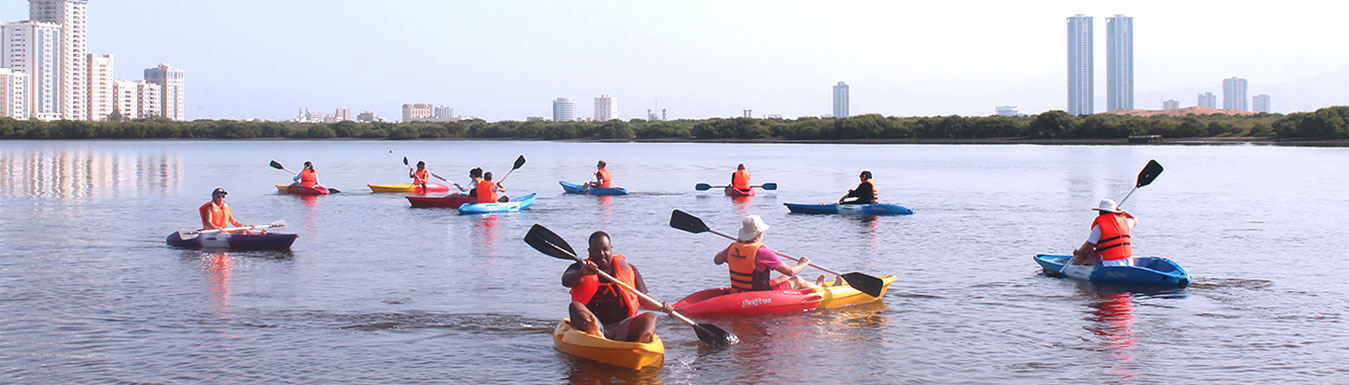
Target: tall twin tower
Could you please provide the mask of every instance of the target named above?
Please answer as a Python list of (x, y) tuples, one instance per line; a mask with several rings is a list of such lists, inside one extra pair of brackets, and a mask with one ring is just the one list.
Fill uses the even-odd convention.
[[(1068, 65), (1067, 72), (1067, 112), (1074, 115), (1085, 115), (1094, 113), (1094, 38), (1092, 17), (1079, 14), (1067, 18)], [(1108, 18), (1107, 33), (1107, 111), (1133, 108), (1133, 27), (1132, 18), (1120, 14)]]

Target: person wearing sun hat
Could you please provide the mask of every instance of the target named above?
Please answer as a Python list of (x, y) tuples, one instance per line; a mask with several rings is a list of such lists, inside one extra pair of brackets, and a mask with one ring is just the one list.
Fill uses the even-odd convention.
[(1137, 219), (1130, 214), (1119, 209), (1115, 201), (1108, 199), (1102, 199), (1096, 207), (1091, 209), (1097, 211), (1098, 215), (1093, 221), (1090, 234), (1085, 243), (1073, 251), (1074, 258), (1073, 265), (1129, 266), (1133, 266), (1133, 257), (1131, 245), (1131, 230), (1137, 225)]
[[(734, 292), (796, 289), (818, 287), (818, 284), (813, 284), (800, 278), (798, 274), (809, 265), (809, 258), (801, 257), (797, 264), (789, 266), (783, 263), (776, 253), (762, 243), (764, 232), (770, 228), (759, 215), (749, 215), (744, 218), (736, 240), (729, 246), (715, 255), (714, 264), (728, 264), (730, 273), (731, 287)], [(775, 279), (769, 279), (771, 271), (777, 271), (782, 275)]]

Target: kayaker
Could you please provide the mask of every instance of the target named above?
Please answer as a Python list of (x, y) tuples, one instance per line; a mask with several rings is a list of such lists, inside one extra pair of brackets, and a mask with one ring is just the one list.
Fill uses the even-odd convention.
[(743, 163), (741, 163), (737, 166), (737, 170), (732, 174), (731, 181), (731, 186), (739, 190), (745, 191), (751, 189), (750, 180), (750, 174)]
[[(809, 265), (809, 258), (805, 257), (800, 258), (797, 264), (789, 266), (783, 263), (776, 253), (762, 243), (763, 234), (769, 227), (759, 215), (749, 215), (744, 218), (736, 241), (725, 249), (717, 253), (713, 260), (716, 265), (728, 264), (732, 289), (738, 292), (749, 291), (781, 290), (819, 287), (825, 278), (822, 274), (815, 283), (806, 282), (797, 275)], [(771, 270), (783, 274), (777, 278), (770, 280)]]
[(425, 161), (419, 161), (417, 164), (417, 168), (415, 171), (411, 170), (409, 172), (409, 177), (413, 179), (411, 184), (415, 186), (421, 186), (424, 192), (429, 178), (429, 171), (425, 169)]
[[(232, 227), (243, 227), (246, 226), (239, 222), (233, 217), (229, 207), (225, 202), (226, 195), (229, 193), (224, 189), (219, 187), (212, 191), (212, 200), (199, 207), (199, 212), (202, 222), (202, 230), (221, 229)], [(248, 233), (247, 230), (231, 231), (231, 233)]]
[(498, 202), (497, 192), (504, 192), (505, 188), (492, 182), (492, 172), (485, 172), (481, 180), (477, 182), (474, 190), (476, 193), (477, 203), (489, 203)]
[(637, 295), (613, 282), (599, 276), (596, 272), (602, 270), (620, 281), (645, 293), (647, 289), (641, 274), (636, 267), (627, 262), (625, 255), (613, 254), (610, 236), (602, 231), (596, 231), (589, 238), (589, 258), (582, 263), (574, 263), (565, 270), (561, 278), (563, 286), (569, 288), (572, 300), (569, 306), (570, 324), (577, 329), (617, 341), (650, 343), (654, 337), (658, 319), (654, 313), (639, 313), (638, 309), (672, 311), (668, 302), (658, 304), (643, 300)]
[(1125, 266), (1133, 266), (1133, 260), (1130, 232), (1137, 225), (1137, 219), (1130, 214), (1118, 209), (1116, 202), (1109, 199), (1102, 199), (1094, 210), (1098, 211), (1098, 215), (1093, 221), (1090, 234), (1086, 242), (1073, 252), (1074, 257), (1073, 264), (1080, 265)]
[(296, 184), (305, 187), (313, 187), (319, 184), (316, 172), (313, 167), (312, 162), (308, 161), (304, 161), (304, 167), (293, 179)]
[(870, 171), (863, 170), (859, 176), (861, 181), (856, 189), (851, 190), (837, 202), (840, 204), (871, 204), (879, 202), (878, 193)]
[(466, 190), (463, 186), (455, 185), (460, 188), (461, 192), (464, 191), (468, 192), (468, 197), (476, 197), (476, 188), (478, 184), (482, 179), (483, 174), (483, 170), (480, 168), (474, 168), (469, 171), (470, 182)]
[(582, 186), (588, 189), (592, 187), (609, 188), (611, 187), (611, 183), (612, 177), (610, 172), (606, 169), (607, 163), (603, 160), (599, 160), (597, 164), (597, 171), (594, 175), (597, 180), (588, 182)]

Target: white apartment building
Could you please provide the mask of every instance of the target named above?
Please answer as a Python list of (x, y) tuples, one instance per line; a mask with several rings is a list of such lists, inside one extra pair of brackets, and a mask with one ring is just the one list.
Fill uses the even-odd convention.
[(4, 23), (0, 28), (0, 67), (27, 74), (25, 118), (35, 118), (48, 121), (61, 119), (60, 103), (62, 99), (60, 52), (61, 28), (58, 24), (30, 21)]
[(122, 118), (128, 120), (140, 118), (139, 96), (140, 92), (140, 82), (136, 81), (118, 80), (113, 82), (112, 102), (113, 108)]
[(441, 105), (434, 108), (432, 117), (436, 120), (440, 121), (452, 119), (454, 116), (454, 108), (449, 106)]
[(114, 88), (113, 69), (114, 62), (112, 54), (104, 55), (98, 55), (90, 53), (87, 60), (89, 69), (87, 82), (88, 86), (88, 103), (86, 110), (90, 113), (86, 120), (97, 121), (106, 120), (114, 110), (113, 97)]
[(1258, 94), (1252, 98), (1252, 111), (1259, 113), (1271, 113), (1271, 96), (1264, 94)]
[(553, 100), (553, 121), (557, 122), (570, 121), (576, 121), (574, 111), (575, 104), (573, 100), (569, 98), (560, 97)]
[(433, 105), (424, 103), (415, 103), (411, 104), (402, 104), (402, 122), (426, 121), (431, 119), (433, 115)]
[(174, 120), (185, 120), (184, 72), (166, 64), (161, 64), (156, 67), (144, 69), (144, 78), (147, 83), (156, 85), (160, 88), (159, 95), (162, 100), (160, 109), (162, 117)]
[(147, 119), (165, 118), (163, 96), (162, 92), (163, 86), (145, 81), (136, 81), (138, 102), (139, 102), (137, 114), (138, 118)]
[(82, 120), (87, 118), (87, 87), (86, 83), (88, 74), (87, 39), (87, 0), (30, 0), (30, 21), (53, 23), (59, 26), (60, 31), (59, 54), (53, 58), (59, 60), (58, 74), (59, 90), (57, 102), (59, 108), (60, 119)]
[(602, 94), (602, 95), (594, 99), (594, 121), (601, 122), (607, 121), (615, 119), (620, 119), (618, 116), (618, 112), (617, 99), (607, 94)]
[(27, 119), (27, 103), (28, 99), (26, 95), (28, 76), (21, 72), (17, 72), (7, 68), (0, 68), (0, 117), (5, 117), (17, 119)]

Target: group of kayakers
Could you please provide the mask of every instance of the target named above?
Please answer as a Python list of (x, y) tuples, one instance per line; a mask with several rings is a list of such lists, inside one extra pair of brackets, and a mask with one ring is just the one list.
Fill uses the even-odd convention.
[[(469, 187), (466, 188), (456, 183), (454, 183), (461, 193), (467, 193), (468, 196), (477, 198), (476, 203), (487, 203), (498, 202), (498, 192), (506, 192), (504, 186), (493, 182), (493, 174), (490, 172), (485, 172), (480, 168), (474, 168), (469, 170)], [(421, 186), (423, 191), (426, 191), (426, 185), (429, 181), (430, 173), (426, 168), (425, 161), (418, 161), (416, 170), (409, 169), (409, 177), (412, 178), (412, 185)]]

